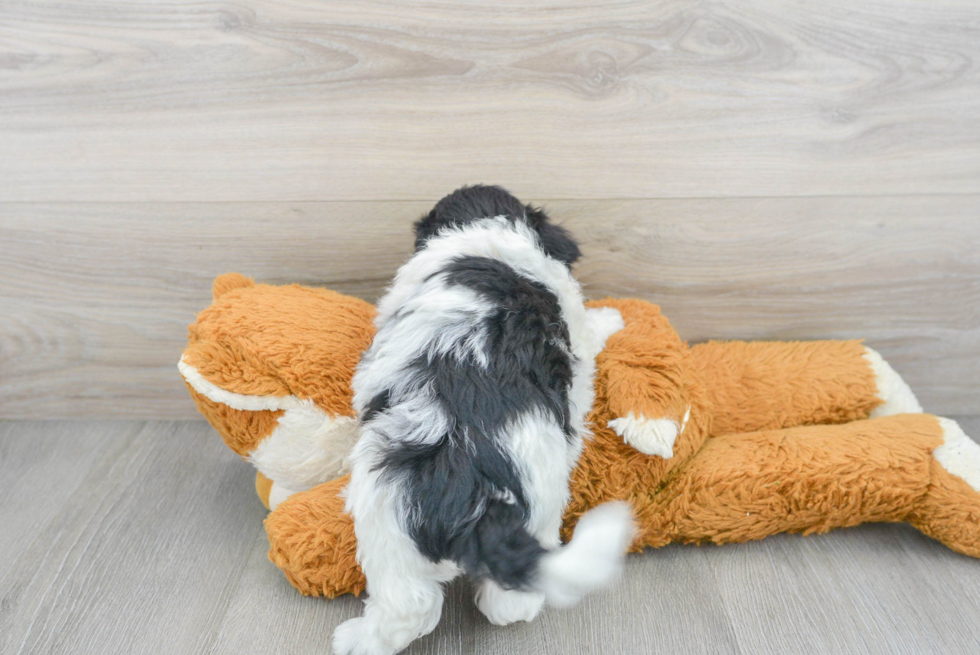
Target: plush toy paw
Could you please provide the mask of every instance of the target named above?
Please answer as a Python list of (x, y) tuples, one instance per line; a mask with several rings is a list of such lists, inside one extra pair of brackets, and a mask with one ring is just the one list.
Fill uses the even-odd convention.
[(894, 369), (883, 359), (879, 353), (870, 348), (865, 347), (864, 357), (869, 363), (874, 374), (878, 398), (884, 402), (871, 412), (871, 418), (900, 414), (913, 413), (922, 413), (923, 409), (908, 385)]
[(475, 601), (477, 607), (493, 625), (504, 626), (520, 621), (531, 622), (538, 614), (544, 605), (545, 597), (543, 593), (527, 592), (504, 589), (494, 582), (489, 580), (484, 580), (476, 592)]
[(690, 417), (690, 407), (681, 422), (665, 418), (652, 419), (630, 413), (626, 417), (610, 420), (608, 424), (624, 441), (645, 454), (659, 456), (665, 459), (670, 459), (673, 455), (673, 447), (678, 435), (682, 433)]
[(946, 471), (962, 479), (974, 490), (980, 492), (980, 446), (964, 433), (960, 427), (954, 420), (939, 417), (938, 421), (943, 432), (944, 443), (933, 452), (933, 456)]

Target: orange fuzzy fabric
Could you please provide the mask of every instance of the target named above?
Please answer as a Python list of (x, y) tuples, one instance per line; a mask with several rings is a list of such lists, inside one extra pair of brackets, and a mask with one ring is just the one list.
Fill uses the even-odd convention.
[(350, 477), (344, 476), (320, 485), (308, 491), (292, 495), (267, 517), (265, 524), (270, 544), (269, 559), (282, 570), (291, 584), (305, 595), (333, 597), (348, 593), (359, 595), (365, 587), (366, 580), (356, 561), (356, 542), (352, 518), (344, 512), (344, 501), (340, 494)]
[(228, 447), (242, 457), (246, 457), (262, 439), (272, 433), (284, 411), (280, 410), (240, 411), (223, 404), (215, 402), (196, 392), (188, 383), (188, 389), (198, 409), (221, 436)]
[(692, 360), (700, 378), (704, 382), (713, 407), (713, 434), (720, 435), (803, 425), (839, 423), (868, 418), (872, 410), (879, 405), (873, 373), (863, 355), (865, 351), (861, 341), (774, 342), (713, 341), (691, 347)]
[[(907, 522), (959, 552), (980, 558), (980, 495), (936, 463), (931, 452), (943, 442), (938, 420), (931, 415), (913, 414), (858, 421), (840, 426), (809, 426), (725, 436), (709, 440), (692, 460), (660, 487), (645, 487), (641, 460), (621, 460), (616, 437), (606, 429), (590, 444), (572, 479), (572, 501), (566, 512), (563, 537), (568, 540), (581, 513), (608, 500), (627, 500), (633, 505), (641, 531), (631, 548), (635, 551), (676, 542), (725, 544), (755, 540), (781, 532), (819, 533), (869, 522)], [(333, 597), (346, 593), (360, 594), (366, 582), (355, 560), (356, 546), (351, 518), (345, 514), (339, 493), (349, 479), (345, 476), (289, 498), (265, 520), (271, 546), (269, 558), (299, 591), (308, 595)]]
[[(357, 362), (374, 335), (374, 307), (365, 301), (324, 289), (256, 284), (250, 279), (237, 274), (227, 274), (216, 279), (213, 289), (214, 301), (189, 328), (188, 344), (182, 358), (208, 381), (226, 391), (251, 396), (292, 396), (311, 400), (331, 416), (354, 416), (350, 383)], [(205, 398), (189, 387), (198, 408), (234, 451), (244, 457), (275, 428), (280, 411), (242, 412)]]
[[(571, 478), (572, 497), (565, 515), (563, 538), (569, 538), (580, 515), (601, 502), (620, 498), (632, 503), (641, 529), (634, 550), (676, 542), (741, 542), (781, 532), (815, 533), (869, 521), (906, 521), (959, 552), (980, 557), (980, 494), (938, 465), (932, 454), (944, 437), (936, 417), (916, 414), (867, 419), (879, 403), (873, 373), (859, 341), (780, 343), (712, 342), (688, 348), (656, 306), (639, 300), (606, 300), (590, 302), (589, 306), (617, 308), (626, 326), (610, 338), (596, 360), (595, 403), (589, 417), (595, 432)], [(362, 301), (324, 290), (257, 285), (242, 276), (227, 275), (215, 281), (215, 302), (192, 327), (185, 359), (211, 383), (236, 394), (307, 397), (332, 416), (352, 416), (350, 381), (357, 361), (373, 335), (374, 308)], [(265, 523), (270, 542), (269, 556), (301, 593), (329, 597), (364, 590), (364, 578), (355, 561), (356, 540), (340, 494), (348, 478), (343, 476), (289, 497), (270, 513)], [(198, 405), (233, 450), (245, 456), (275, 428), (279, 412), (240, 412), (191, 392)], [(670, 458), (646, 455), (629, 446), (608, 424), (627, 416), (672, 420), (681, 426)], [(260, 473), (256, 489), (267, 504), (271, 485)]]

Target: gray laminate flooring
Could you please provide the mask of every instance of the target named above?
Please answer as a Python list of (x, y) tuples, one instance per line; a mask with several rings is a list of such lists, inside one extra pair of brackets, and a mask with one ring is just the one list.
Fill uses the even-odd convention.
[[(254, 495), (252, 469), (229, 452), (205, 422), (70, 421), (0, 421), (0, 652), (5, 654), (182, 653), (328, 653), (332, 628), (360, 611), (360, 601), (351, 597), (327, 600), (299, 596), (266, 557), (265, 512)], [(460, 580), (450, 586), (442, 622), (435, 633), (415, 643), (409, 653), (461, 654), (806, 653), (980, 653), (980, 562), (957, 554), (904, 525), (870, 525), (820, 536), (779, 535), (756, 543), (718, 547), (673, 546), (630, 557), (622, 584), (568, 611), (548, 610), (533, 623), (501, 628), (490, 625), (474, 608), (470, 584)], [(980, 435), (980, 418), (960, 419), (968, 435)]]

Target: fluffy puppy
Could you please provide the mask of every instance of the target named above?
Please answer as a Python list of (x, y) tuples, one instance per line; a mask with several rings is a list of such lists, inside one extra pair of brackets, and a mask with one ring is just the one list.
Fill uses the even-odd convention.
[(444, 199), (416, 224), (416, 253), (396, 274), (393, 285), (378, 304), (377, 333), (353, 378), (354, 404), (362, 422), (362, 434), (351, 455), (351, 478), (345, 508), (353, 516), (360, 563), (368, 581), (364, 615), (338, 626), (334, 636), (335, 653), (365, 655), (392, 654), (436, 628), (443, 604), (442, 584), (463, 572), (479, 580), (476, 605), (496, 625), (534, 618), (545, 602), (564, 606), (615, 577), (632, 534), (631, 512), (626, 504), (606, 504), (581, 518), (571, 544), (560, 548), (559, 532), (570, 473), (580, 456), (588, 430), (584, 418), (593, 401), (594, 359), (608, 336), (623, 326), (616, 310), (587, 311), (568, 266), (581, 255), (573, 239), (539, 210), (523, 204), (501, 188), (480, 186), (460, 189)]

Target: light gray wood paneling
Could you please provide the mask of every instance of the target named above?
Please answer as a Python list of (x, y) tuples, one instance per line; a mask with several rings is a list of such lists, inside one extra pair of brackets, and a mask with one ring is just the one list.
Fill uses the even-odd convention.
[[(547, 201), (543, 204), (581, 240), (586, 255), (576, 272), (590, 296), (640, 297), (660, 304), (684, 338), (800, 339), (865, 337), (904, 375), (930, 412), (980, 413), (980, 196), (923, 197)], [(322, 285), (374, 300), (412, 248), (411, 222), (432, 204), (427, 202), (330, 203), (0, 204), (0, 331), (0, 416), (23, 418), (61, 416), (193, 417), (197, 415), (175, 368), (194, 314), (209, 304), (212, 277), (235, 269), (266, 282)]]
[(974, 0), (873, 0), (786, 4), (775, 0), (547, 2), (531, 6), (504, 1), (455, 3), (346, 0), (315, 2), (252, 0), (231, 4), (70, 0), (53, 4), (6, 0), (0, 33), (0, 201), (340, 200), (429, 199), (462, 182), (501, 182), (528, 196), (573, 198), (952, 193), (980, 193), (980, 26)]

